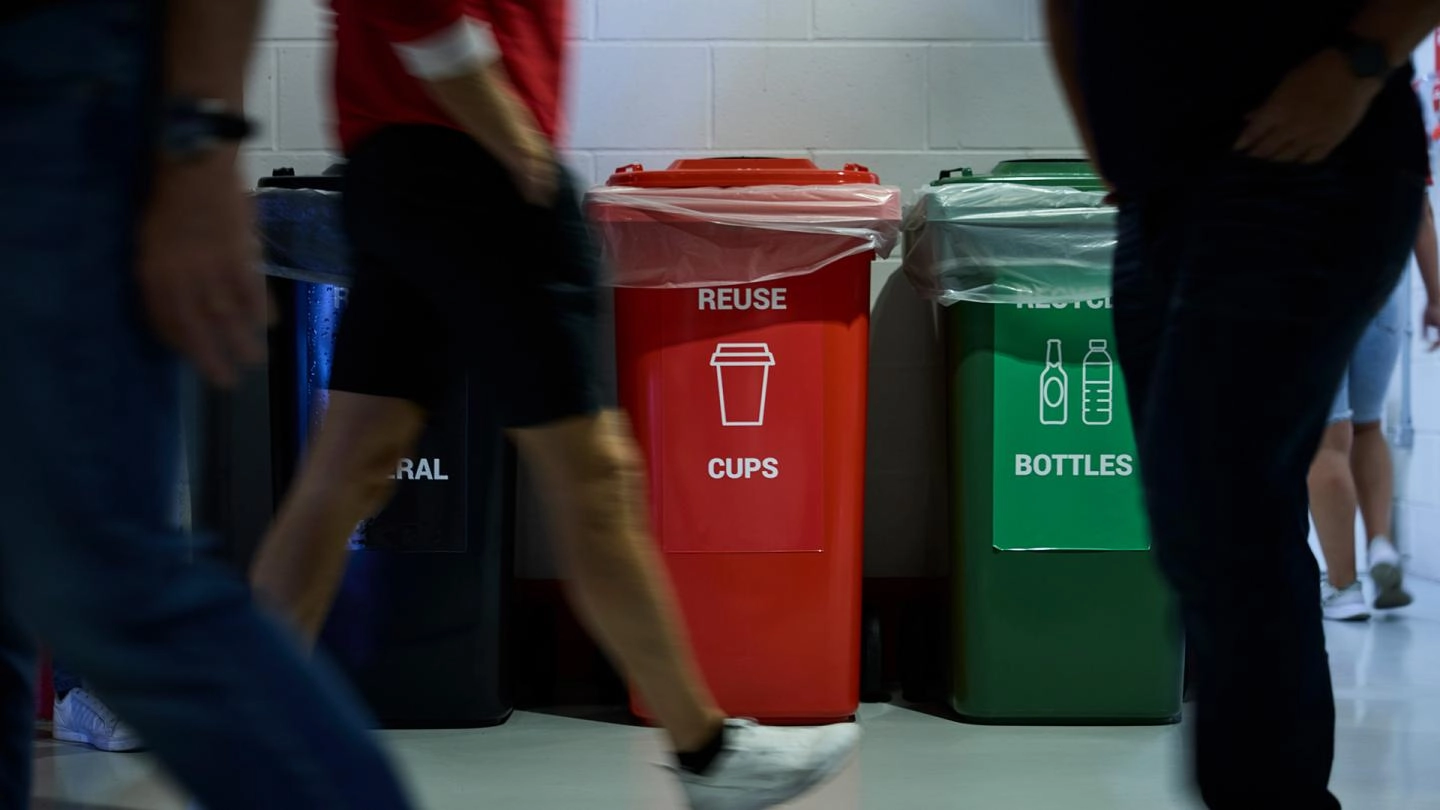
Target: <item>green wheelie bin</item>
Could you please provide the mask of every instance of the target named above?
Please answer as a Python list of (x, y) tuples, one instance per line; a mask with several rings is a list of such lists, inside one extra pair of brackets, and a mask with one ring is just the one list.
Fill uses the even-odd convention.
[(1116, 217), (1089, 165), (1075, 161), (1010, 161), (983, 177), (964, 170), (948, 172), (923, 192), (906, 221), (906, 271), (924, 293), (943, 304), (947, 352), (953, 552), (953, 709), (974, 722), (1030, 724), (1159, 724), (1179, 721), (1184, 656), (1177, 613), (1151, 554), (1125, 386), (1116, 358), (1109, 300)]

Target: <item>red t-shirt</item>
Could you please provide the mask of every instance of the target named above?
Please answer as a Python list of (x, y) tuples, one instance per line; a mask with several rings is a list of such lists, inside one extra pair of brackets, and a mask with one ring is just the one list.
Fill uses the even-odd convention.
[(489, 60), (498, 54), (519, 94), (552, 142), (560, 136), (567, 27), (566, 0), (333, 0), (337, 43), (334, 70), (335, 106), (340, 143), (347, 151), (376, 129), (389, 124), (428, 124), (460, 129), (460, 125), (431, 99), (418, 76), (433, 76), (467, 57)]

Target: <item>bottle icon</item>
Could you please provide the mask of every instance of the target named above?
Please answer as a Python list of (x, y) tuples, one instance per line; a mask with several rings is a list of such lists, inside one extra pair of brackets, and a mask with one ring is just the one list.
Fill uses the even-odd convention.
[(1082, 381), (1083, 394), (1082, 411), (1082, 420), (1085, 425), (1100, 426), (1110, 425), (1113, 420), (1114, 392), (1114, 374), (1113, 361), (1108, 352), (1108, 342), (1103, 339), (1092, 339), (1089, 344), (1089, 351), (1083, 360)]
[(1065, 425), (1068, 420), (1068, 375), (1063, 367), (1062, 342), (1058, 339), (1050, 339), (1047, 345), (1046, 364), (1040, 379), (1040, 424), (1045, 425)]

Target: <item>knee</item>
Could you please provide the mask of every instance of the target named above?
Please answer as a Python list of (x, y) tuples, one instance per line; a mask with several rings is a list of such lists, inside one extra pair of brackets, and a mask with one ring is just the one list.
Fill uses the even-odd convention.
[(630, 505), (638, 502), (643, 495), (641, 491), (643, 484), (638, 454), (628, 440), (604, 437), (577, 455), (573, 474), (577, 508), (582, 525), (587, 532), (607, 532), (614, 529)]
[(372, 515), (387, 504), (396, 489), (397, 470), (411, 447), (406, 441), (370, 437), (353, 441), (336, 440), (330, 447), (318, 451), (313, 459), (313, 466), (308, 476), (306, 497), (317, 498), (322, 502), (331, 503), (342, 500), (363, 506), (367, 515)]
[(1326, 447), (1322, 447), (1311, 464), (1307, 480), (1308, 486), (1312, 493), (1327, 494), (1345, 491), (1353, 487), (1353, 479), (1350, 464), (1349, 452)]
[(1374, 422), (1358, 423), (1354, 424), (1353, 428), (1353, 432), (1355, 440), (1368, 439), (1372, 439), (1383, 435), (1381, 422), (1375, 421)]

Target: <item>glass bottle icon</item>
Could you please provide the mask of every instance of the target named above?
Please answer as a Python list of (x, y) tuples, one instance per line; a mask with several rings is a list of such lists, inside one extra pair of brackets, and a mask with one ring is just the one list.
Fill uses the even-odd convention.
[(1040, 379), (1040, 424), (1045, 425), (1065, 425), (1068, 420), (1068, 375), (1063, 367), (1062, 342), (1058, 339), (1050, 339), (1047, 345), (1046, 364)]
[(1114, 394), (1114, 363), (1108, 352), (1108, 342), (1103, 339), (1094, 339), (1089, 342), (1089, 351), (1083, 360), (1082, 373), (1082, 420), (1085, 425), (1102, 426), (1110, 425), (1113, 420)]

